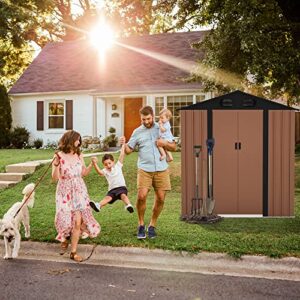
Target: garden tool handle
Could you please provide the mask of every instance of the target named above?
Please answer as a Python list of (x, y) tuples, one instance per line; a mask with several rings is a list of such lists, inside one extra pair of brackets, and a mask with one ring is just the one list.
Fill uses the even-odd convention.
[(208, 151), (208, 154), (211, 155), (212, 155), (212, 153), (215, 142), (214, 138), (210, 138), (212, 139), (207, 139), (206, 143)]

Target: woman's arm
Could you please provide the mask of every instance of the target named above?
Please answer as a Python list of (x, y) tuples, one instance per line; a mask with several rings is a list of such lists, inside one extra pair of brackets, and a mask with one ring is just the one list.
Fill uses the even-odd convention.
[(84, 161), (83, 156), (81, 153), (80, 157), (82, 164), (82, 171), (81, 175), (83, 176), (87, 176), (90, 172), (92, 168), (92, 161), (88, 166), (88, 167), (85, 166), (85, 162)]
[(60, 158), (58, 154), (55, 154), (53, 158), (52, 167), (52, 178), (55, 182), (56, 181), (59, 179), (60, 175)]

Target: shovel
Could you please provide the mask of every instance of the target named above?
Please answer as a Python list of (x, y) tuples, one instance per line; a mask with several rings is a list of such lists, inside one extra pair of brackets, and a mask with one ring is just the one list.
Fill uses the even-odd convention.
[(194, 146), (195, 164), (195, 196), (196, 197), (192, 198), (192, 206), (191, 213), (192, 215), (196, 215), (200, 213), (201, 203), (202, 199), (199, 196), (199, 188), (200, 190), (199, 183), (198, 173), (199, 165), (199, 158), (201, 150), (201, 146), (200, 145), (196, 145)]
[(210, 138), (212, 139), (208, 139), (206, 143), (207, 144), (208, 156), (208, 192), (206, 204), (207, 212), (209, 215), (212, 214), (213, 211), (215, 206), (215, 201), (213, 197), (213, 169), (212, 165), (213, 153), (213, 149), (215, 142), (214, 138)]

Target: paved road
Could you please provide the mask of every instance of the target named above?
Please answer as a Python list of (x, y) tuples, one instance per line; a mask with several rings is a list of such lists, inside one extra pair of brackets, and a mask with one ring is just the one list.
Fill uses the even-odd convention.
[(281, 280), (225, 276), (219, 275), (204, 275), (200, 274), (125, 268), (69, 263), (18, 259), (7, 261), (0, 258), (0, 299), (6, 300), (17, 299), (65, 299), (111, 299), (115, 300), (122, 299), (178, 299), (182, 300), (187, 299), (252, 299), (282, 299), (286, 300), (299, 299), (300, 291), (300, 282)]

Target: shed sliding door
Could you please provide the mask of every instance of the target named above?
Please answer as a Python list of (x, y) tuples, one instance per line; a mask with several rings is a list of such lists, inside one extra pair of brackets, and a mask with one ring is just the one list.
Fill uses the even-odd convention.
[(216, 212), (220, 214), (262, 214), (262, 195), (263, 153), (263, 115), (262, 111), (254, 110), (213, 110), (213, 135), (215, 142), (213, 163), (214, 173), (214, 197), (216, 201)]

